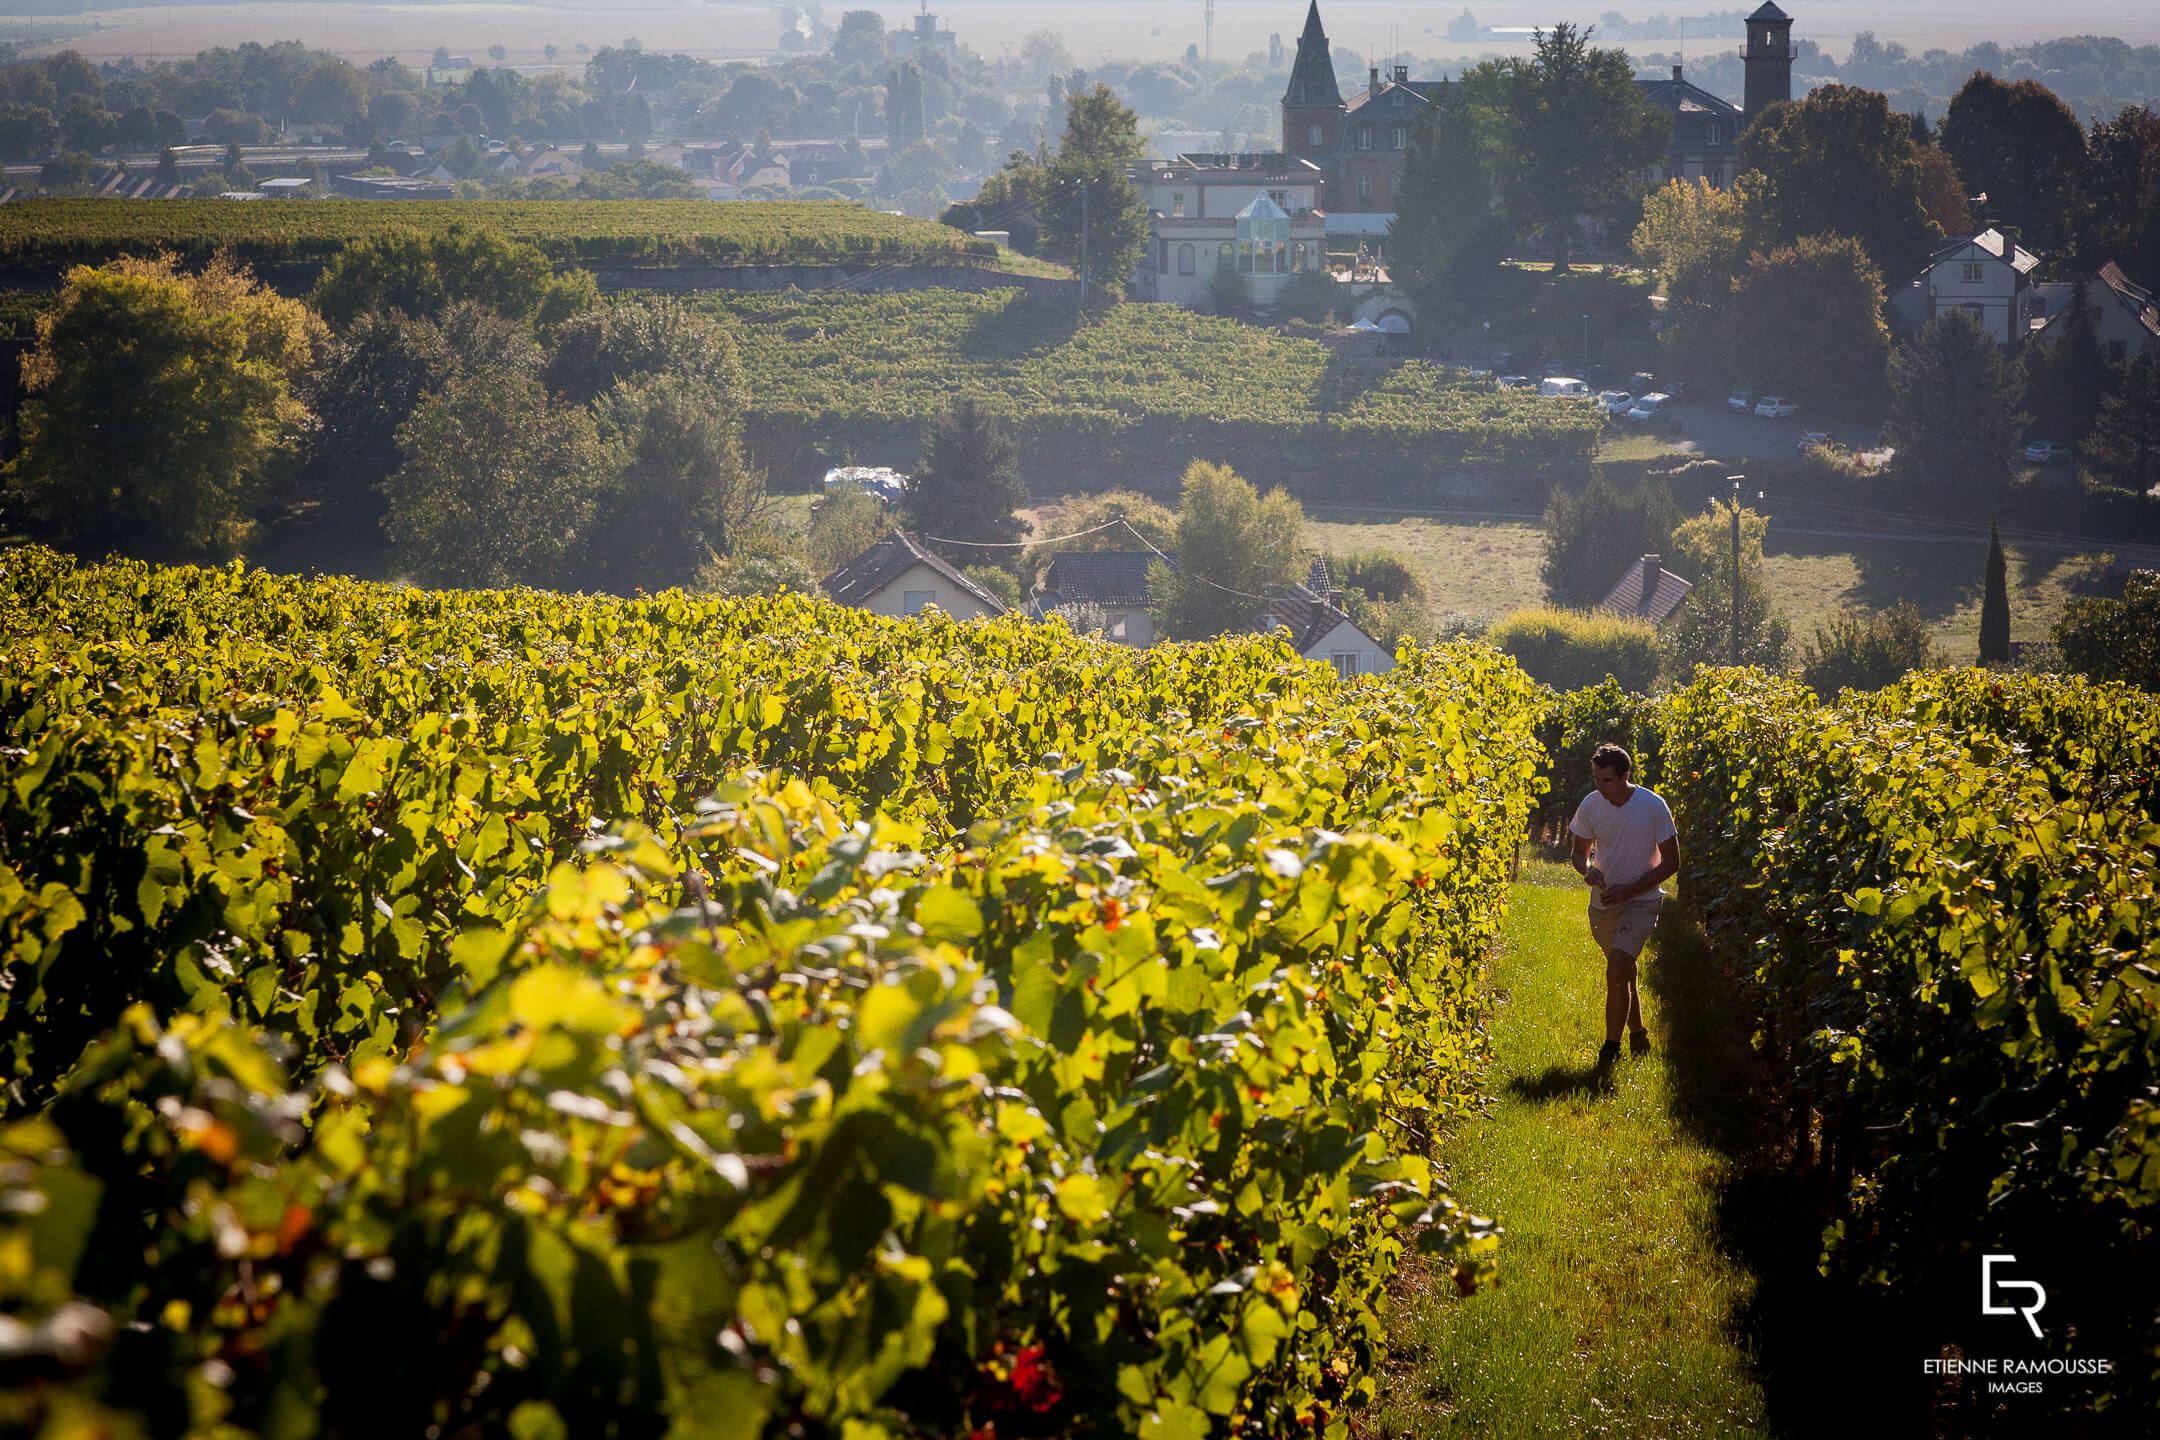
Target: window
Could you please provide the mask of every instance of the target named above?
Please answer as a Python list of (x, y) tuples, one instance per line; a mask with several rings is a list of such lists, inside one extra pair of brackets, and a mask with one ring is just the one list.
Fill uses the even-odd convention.
[(1195, 272), (1195, 251), (1192, 243), (1180, 244), (1178, 255), (1178, 274), (1191, 277)]
[(1324, 144), (1324, 133), (1323, 126), (1317, 122), (1309, 126), (1308, 137), (1308, 143), (1313, 146), (1319, 146)]
[(1964, 262), (1962, 268), (1963, 283), (1970, 284), (1977, 284), (1983, 281), (1983, 262)]
[(904, 613), (911, 615), (917, 614), (927, 607), (936, 604), (936, 595), (934, 590), (909, 590), (904, 592)]
[(1287, 209), (1289, 205), (1287, 190), (1278, 189), (1267, 191), (1269, 197), (1278, 205)]
[(1713, 121), (1706, 126), (1705, 143), (1712, 146), (1722, 144), (1721, 133), (1721, 126)]
[(1180, 219), (1185, 215), (1186, 205), (1185, 194), (1181, 191), (1174, 193), (1172, 201), (1172, 216)]
[(1300, 273), (1306, 269), (1306, 247), (1305, 242), (1295, 242), (1292, 248), (1292, 255), (1291, 272)]
[(1406, 127), (1395, 126), (1392, 133), (1392, 148), (1399, 151), (1405, 149), (1408, 131)]
[(1217, 267), (1219, 273), (1227, 273), (1233, 271), (1235, 267), (1235, 252), (1233, 244), (1229, 242), (1223, 242), (1218, 246)]
[(1359, 655), (1354, 651), (1330, 653), (1330, 662), (1341, 679), (1354, 678), (1359, 672)]
[(1370, 126), (1361, 126), (1357, 133), (1357, 149), (1362, 150), (1369, 150), (1373, 148), (1373, 133)]
[(1357, 199), (1362, 203), (1369, 203), (1373, 198), (1373, 182), (1371, 174), (1367, 173), (1357, 176), (1356, 187)]

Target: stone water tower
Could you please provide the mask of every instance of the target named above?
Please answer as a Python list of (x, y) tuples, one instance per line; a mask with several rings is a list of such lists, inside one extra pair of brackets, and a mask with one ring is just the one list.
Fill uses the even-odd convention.
[(1746, 123), (1751, 124), (1770, 106), (1791, 99), (1791, 73), (1795, 50), (1790, 36), (1793, 22), (1772, 0), (1767, 0), (1746, 19), (1746, 41), (1741, 52), (1744, 64), (1744, 114)]

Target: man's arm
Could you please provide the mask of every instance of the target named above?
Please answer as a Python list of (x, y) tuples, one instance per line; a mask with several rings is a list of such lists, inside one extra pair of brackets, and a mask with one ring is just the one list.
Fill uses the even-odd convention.
[(1639, 881), (1626, 885), (1613, 887), (1607, 891), (1606, 901), (1608, 905), (1625, 901), (1655, 890), (1666, 880), (1677, 874), (1680, 859), (1677, 837), (1660, 842), (1658, 863), (1651, 872)]
[(1602, 885), (1603, 877), (1601, 868), (1586, 864), (1593, 844), (1590, 837), (1571, 833), (1572, 845), (1571, 861), (1575, 869), (1594, 885)]

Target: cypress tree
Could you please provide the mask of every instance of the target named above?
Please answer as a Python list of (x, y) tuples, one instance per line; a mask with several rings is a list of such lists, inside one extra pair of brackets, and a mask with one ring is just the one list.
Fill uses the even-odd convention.
[(1995, 518), (1991, 517), (1990, 540), (1986, 571), (1986, 585), (1980, 622), (1979, 659), (1983, 665), (2000, 662), (2007, 663), (2010, 658), (2010, 622), (2006, 559)]

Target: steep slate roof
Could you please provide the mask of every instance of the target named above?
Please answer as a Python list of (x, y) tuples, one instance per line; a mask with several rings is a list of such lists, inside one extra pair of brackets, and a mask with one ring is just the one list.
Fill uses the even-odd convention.
[(1328, 42), (1318, 14), (1317, 0), (1312, 0), (1304, 30), (1298, 41), (1297, 53), (1282, 104), (1292, 107), (1338, 107), (1343, 103), (1333, 68)]
[(2099, 278), (2137, 318), (2139, 324), (2149, 332), (2160, 336), (2160, 307), (2155, 306), (2153, 293), (2129, 280), (2116, 262), (2109, 261), (2100, 269)]
[(917, 565), (924, 565), (982, 604), (993, 614), (1004, 613), (1005, 607), (1001, 601), (939, 557), (902, 532), (896, 530), (823, 579), (822, 587), (833, 600), (844, 605), (857, 606)]
[[(1290, 631), (1292, 647), (1302, 656), (1341, 624), (1350, 623), (1348, 615), (1304, 584), (1293, 584), (1284, 592), (1270, 599), (1261, 613), (1258, 628), (1265, 634), (1282, 627)], [(1352, 627), (1378, 648), (1387, 649), (1352, 623)]]
[(1661, 568), (1658, 556), (1648, 555), (1630, 566), (1596, 608), (1647, 619), (1654, 625), (1662, 624), (1687, 596), (1691, 589), (1689, 582)]
[(1675, 115), (1699, 112), (1736, 121), (1744, 119), (1742, 108), (1673, 73), (1666, 76), (1637, 76), (1637, 82), (1645, 99)]
[(1747, 17), (1750, 21), (1757, 20), (1787, 20), (1791, 18), (1771, 0), (1766, 0), (1759, 8)]
[(1053, 558), (1045, 578), (1045, 588), (1057, 595), (1059, 602), (1084, 601), (1106, 607), (1135, 608), (1149, 604), (1148, 569), (1158, 557), (1149, 551), (1077, 551), (1060, 553)]

